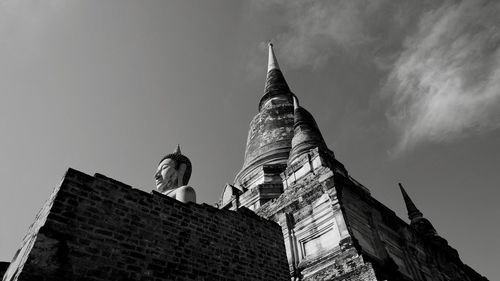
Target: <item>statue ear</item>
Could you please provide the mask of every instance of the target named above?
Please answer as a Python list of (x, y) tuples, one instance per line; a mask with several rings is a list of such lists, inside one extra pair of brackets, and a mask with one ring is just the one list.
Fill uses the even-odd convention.
[(187, 165), (183, 163), (179, 165), (178, 172), (177, 186), (182, 186), (184, 185), (183, 180), (184, 176), (187, 166)]

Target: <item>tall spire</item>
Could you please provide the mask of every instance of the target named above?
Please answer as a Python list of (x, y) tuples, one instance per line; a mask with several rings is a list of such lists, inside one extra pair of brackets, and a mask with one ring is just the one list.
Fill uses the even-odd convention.
[(291, 98), (292, 94), (288, 85), (280, 69), (276, 56), (274, 52), (272, 43), (268, 43), (268, 67), (266, 81), (264, 90), (264, 94), (259, 103), (259, 111), (266, 102), (272, 98), (277, 96), (281, 96), (289, 100), (290, 104), (292, 102)]
[(423, 215), (417, 208), (403, 187), (401, 183), (398, 183), (402, 194), (404, 199), (408, 214), (408, 218), (412, 221), (417, 218), (421, 218), (424, 216)]
[(294, 120), (293, 111), (293, 94), (290, 90), (285, 80), (281, 71), (274, 52), (272, 44), (268, 43), (268, 52), (267, 75), (265, 86), (264, 94), (260, 100), (258, 109), (259, 110), (250, 123), (248, 134), (244, 160), (242, 169), (238, 173), (235, 178), (235, 183), (243, 188), (253, 188), (260, 182), (255, 178), (265, 165), (286, 165), (289, 156), (293, 134), (293, 126)]

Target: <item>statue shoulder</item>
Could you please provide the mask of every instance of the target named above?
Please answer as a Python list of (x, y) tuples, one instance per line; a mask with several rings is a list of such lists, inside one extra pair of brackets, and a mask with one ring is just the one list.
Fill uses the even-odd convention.
[(191, 192), (195, 193), (195, 191), (193, 187), (186, 185), (182, 186), (181, 185), (178, 189), (178, 191), (183, 192)]
[(178, 188), (176, 192), (176, 199), (182, 202), (192, 202), (196, 203), (196, 193), (193, 187), (186, 185)]

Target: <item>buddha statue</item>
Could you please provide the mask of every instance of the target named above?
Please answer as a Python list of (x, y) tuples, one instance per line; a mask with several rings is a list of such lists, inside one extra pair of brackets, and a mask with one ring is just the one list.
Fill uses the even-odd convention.
[(159, 164), (155, 174), (156, 186), (157, 191), (163, 194), (182, 202), (196, 202), (196, 194), (193, 188), (187, 185), (191, 175), (192, 167), (190, 160), (181, 153), (179, 144), (174, 152), (163, 157)]

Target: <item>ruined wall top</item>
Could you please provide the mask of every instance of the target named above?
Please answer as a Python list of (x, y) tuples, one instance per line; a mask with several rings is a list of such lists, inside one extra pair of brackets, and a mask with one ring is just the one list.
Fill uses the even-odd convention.
[(14, 259), (3, 281), (22, 280), (141, 280), (193, 280), (201, 276), (207, 280), (288, 280), (288, 269), (281, 228), (275, 223), (264, 219), (245, 209), (237, 211), (220, 210), (206, 204), (184, 203), (156, 192), (147, 193), (99, 174), (92, 176), (70, 169), (66, 174), (60, 187), (56, 188), (27, 235), (23, 246)]

